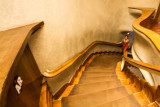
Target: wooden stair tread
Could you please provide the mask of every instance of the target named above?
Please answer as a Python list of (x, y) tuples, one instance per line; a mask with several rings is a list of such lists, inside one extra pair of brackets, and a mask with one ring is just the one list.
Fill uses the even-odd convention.
[(127, 91), (124, 87), (117, 87), (119, 88), (110, 89), (96, 92), (87, 94), (75, 95), (66, 97), (62, 99), (62, 107), (89, 107), (95, 105), (100, 104), (104, 102), (107, 102), (105, 103), (110, 102), (116, 100), (117, 100), (124, 97), (129, 95)]
[(137, 101), (134, 96), (135, 95), (130, 95), (128, 96), (123, 98), (110, 102), (106, 103), (96, 106), (97, 107), (141, 107), (141, 106)]
[(70, 94), (70, 95), (74, 95), (77, 94), (75, 95), (80, 94), (87, 94), (88, 92), (92, 93), (90, 92), (97, 92), (98, 91), (110, 89), (122, 86), (121, 82), (118, 80), (116, 81), (109, 81), (99, 82), (84, 84), (79, 84), (75, 85), (75, 86)]
[(61, 101), (61, 107), (140, 107), (140, 105), (134, 96), (134, 95), (129, 92), (127, 85), (125, 88), (121, 83), (121, 82), (117, 77), (115, 70), (117, 62), (121, 59), (121, 55), (106, 55), (102, 56), (96, 57), (88, 67), (87, 66), (84, 72), (83, 72), (81, 77), (79, 83), (75, 85), (68, 97), (63, 97)]
[(82, 77), (93, 77), (106, 76), (116, 76), (116, 73), (114, 72), (84, 72), (82, 75)]
[(112, 73), (115, 68), (101, 67), (93, 67), (95, 66), (91, 67), (89, 66), (88, 68), (87, 66), (85, 72), (110, 72), (111, 71)]
[(79, 84), (88, 83), (100, 82), (107, 81), (113, 81), (113, 80), (117, 81), (118, 80), (117, 76), (100, 76), (98, 77), (81, 77), (80, 82), (79, 80)]

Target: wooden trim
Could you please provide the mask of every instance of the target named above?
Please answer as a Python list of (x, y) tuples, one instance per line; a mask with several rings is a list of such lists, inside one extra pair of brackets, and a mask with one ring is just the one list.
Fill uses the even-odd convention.
[[(130, 64), (126, 63), (122, 73), (121, 68), (121, 66), (122, 62), (118, 62), (117, 65), (116, 69), (116, 73), (122, 84), (131, 91), (136, 98), (140, 105), (142, 106), (147, 105), (149, 107), (158, 107), (158, 106), (155, 102), (155, 101), (159, 101), (158, 97), (159, 98), (160, 98), (159, 93), (160, 89), (158, 88), (159, 86), (158, 87), (154, 86), (152, 86), (147, 82), (143, 79), (141, 79), (137, 76), (131, 71), (126, 67)], [(123, 74), (124, 78), (121, 78)]]
[(52, 104), (53, 100), (52, 102), (53, 98), (53, 97), (49, 89), (47, 82), (43, 83), (41, 90), (40, 98), (39, 107), (52, 107), (53, 103)]
[(127, 55), (127, 51), (125, 51), (123, 55), (123, 56), (125, 60), (126, 61), (132, 65), (138, 67), (136, 68), (140, 68), (146, 70), (151, 73), (156, 73), (154, 74), (160, 75), (160, 66), (150, 64), (139, 61), (133, 59), (128, 57)]
[(101, 41), (96, 41), (92, 43), (88, 46), (88, 47), (76, 55), (71, 59), (63, 64), (52, 71), (50, 72), (45, 71), (42, 75), (46, 77), (53, 77), (60, 73), (69, 67), (81, 56), (91, 48), (95, 45), (99, 44), (104, 45), (120, 46), (122, 46), (120, 44), (107, 42)]
[[(160, 35), (150, 29), (149, 30), (149, 26), (151, 26), (152, 19), (151, 19), (155, 11), (155, 9), (151, 8), (140, 8), (128, 7), (131, 9), (135, 9), (142, 10), (142, 15), (132, 23), (133, 28), (134, 28), (148, 37), (153, 43), (158, 50), (159, 52), (160, 50)], [(149, 22), (151, 23), (148, 23)]]
[(39, 107), (47, 107), (48, 103), (47, 105), (47, 83), (44, 83), (42, 86), (41, 90), (40, 99)]

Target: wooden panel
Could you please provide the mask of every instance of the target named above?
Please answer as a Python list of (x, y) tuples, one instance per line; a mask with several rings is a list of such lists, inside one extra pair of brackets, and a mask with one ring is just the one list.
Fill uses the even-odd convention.
[(0, 32), (0, 44), (1, 42), (0, 49), (0, 70), (1, 68), (0, 75), (0, 106), (4, 107), (6, 99), (6, 94), (8, 91), (9, 87), (11, 83), (10, 81), (12, 80), (14, 75), (14, 70), (15, 72), (18, 63), (24, 50), (29, 39), (29, 38), (33, 32), (40, 28), (43, 24), (43, 22), (40, 22), (36, 23), (20, 27)]
[(42, 80), (42, 76), (40, 72), (32, 54), (28, 45), (27, 46), (24, 51), (24, 52), (21, 57), (17, 67), (14, 74), (14, 77), (19, 76), (22, 78), (23, 82), (22, 90), (21, 94), (18, 95), (14, 86), (14, 80), (10, 81), (11, 82), (8, 93), (7, 98), (7, 107), (38, 107), (39, 103), (40, 93)]

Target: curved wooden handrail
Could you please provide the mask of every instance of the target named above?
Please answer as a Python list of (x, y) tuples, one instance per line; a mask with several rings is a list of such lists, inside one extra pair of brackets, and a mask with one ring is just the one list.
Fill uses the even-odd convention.
[(133, 27), (134, 28), (147, 36), (153, 43), (160, 52), (160, 35), (153, 31), (149, 29), (142, 25), (142, 23), (145, 23), (145, 20), (150, 19), (153, 14), (154, 14), (155, 10), (156, 9), (150, 8), (140, 8), (128, 7), (131, 9), (135, 9), (142, 10), (142, 14), (141, 17), (140, 17), (134, 21), (132, 25)]
[(132, 65), (133, 65), (138, 68), (140, 68), (146, 70), (151, 73), (154, 73), (160, 75), (160, 66), (150, 64), (139, 61), (133, 59), (128, 57), (127, 55), (127, 51), (125, 51), (123, 55), (123, 57), (125, 60), (126, 61)]
[(86, 52), (92, 47), (95, 45), (99, 44), (106, 45), (121, 46), (120, 44), (107, 42), (101, 41), (96, 41), (92, 43), (91, 43), (88, 47), (76, 55), (71, 59), (65, 63), (58, 67), (52, 71), (48, 72), (46, 70), (43, 74), (43, 76), (48, 77), (53, 77), (60, 73), (66, 69), (70, 66), (81, 56)]

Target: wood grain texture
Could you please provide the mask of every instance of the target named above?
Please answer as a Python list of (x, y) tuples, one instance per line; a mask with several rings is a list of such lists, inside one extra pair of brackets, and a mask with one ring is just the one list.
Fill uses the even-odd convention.
[(0, 70), (1, 68), (0, 75), (0, 103), (3, 107), (4, 106), (6, 97), (6, 93), (8, 92), (8, 89), (10, 85), (12, 80), (13, 80), (15, 71), (18, 64), (24, 51), (28, 41), (32, 33), (33, 33), (43, 25), (43, 22), (40, 22), (36, 23), (20, 27), (0, 32), (0, 44), (1, 42), (0, 49)]
[(48, 87), (46, 82), (42, 85), (41, 90), (40, 98), (39, 107), (48, 107), (48, 100), (47, 95)]
[(53, 77), (60, 73), (69, 67), (81, 56), (86, 52), (92, 47), (95, 45), (99, 44), (106, 45), (121, 46), (120, 44), (107, 42), (101, 41), (96, 41), (92, 43), (88, 46), (88, 47), (76, 55), (71, 59), (63, 64), (52, 71), (48, 72), (47, 71), (42, 74), (46, 77)]
[(15, 89), (13, 80), (10, 81), (10, 84), (9, 89), (7, 93), (7, 97), (6, 106), (9, 107), (14, 106), (19, 107), (24, 106), (33, 107), (37, 107), (39, 106), (40, 90), (41, 90), (42, 76), (34, 58), (28, 45), (27, 45), (22, 55), (14, 73), (13, 77), (20, 76), (22, 79), (23, 80), (23, 84), (21, 94), (18, 95)]
[(132, 25), (133, 27), (134, 28), (142, 33), (148, 37), (153, 43), (160, 52), (160, 35), (157, 33), (151, 30), (152, 22), (153, 22), (151, 18), (155, 11), (155, 9), (151, 8), (138, 8), (128, 7), (131, 9), (135, 9), (142, 10), (142, 14), (141, 17), (140, 17), (134, 21)]
[[(148, 107), (158, 107), (158, 106), (155, 102), (155, 101), (159, 101), (158, 97), (159, 98), (158, 90), (159, 91), (158, 87), (154, 86), (152, 86), (147, 82), (143, 79), (141, 79), (137, 76), (131, 71), (129, 70), (127, 66), (130, 64), (125, 64), (125, 66), (122, 73), (121, 68), (121, 63), (123, 62), (118, 62), (117, 64), (116, 73), (118, 77), (121, 77), (121, 75), (125, 75), (125, 78), (119, 78), (121, 81), (123, 85), (128, 86), (128, 85), (132, 87), (128, 88), (130, 89), (138, 101), (141, 105), (141, 106), (145, 106), (146, 105)], [(122, 81), (127, 81), (125, 82), (127, 83), (123, 84), (124, 82)]]
[(151, 30), (152, 30), (160, 35), (160, 3), (156, 13), (154, 21), (153, 21)]
[[(135, 88), (136, 86), (135, 91), (140, 92), (138, 91), (142, 91), (142, 93), (144, 93), (147, 98), (147, 102), (148, 100), (150, 104), (151, 102), (156, 101), (160, 101), (160, 95), (159, 97), (160, 91), (160, 86), (156, 87), (157, 86), (152, 86), (147, 82), (144, 80), (138, 78), (132, 73), (131, 75), (131, 72), (125, 69), (125, 71), (126, 71), (124, 75), (125, 75), (126, 78), (124, 79), (129, 78), (129, 82), (126, 83), (131, 84), (132, 84)], [(160, 74), (160, 67), (155, 65), (150, 64), (139, 61), (134, 60), (131, 58), (127, 57), (127, 51), (125, 51), (123, 55), (124, 58), (126, 62), (138, 68), (139, 68), (143, 69), (151, 73), (154, 73), (158, 75)], [(133, 82), (131, 81), (132, 79), (133, 81)], [(138, 80), (135, 80), (136, 79)]]

